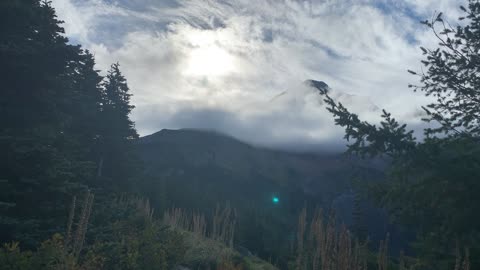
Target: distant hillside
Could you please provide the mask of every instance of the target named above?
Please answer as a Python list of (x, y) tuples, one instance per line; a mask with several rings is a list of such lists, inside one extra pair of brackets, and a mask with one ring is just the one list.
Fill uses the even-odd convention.
[[(184, 129), (180, 130), (163, 130), (139, 139), (136, 148), (145, 165), (145, 190), (157, 210), (173, 206), (211, 213), (217, 204), (228, 203), (238, 211), (238, 222), (237, 243), (264, 257), (272, 256), (280, 256), (287, 251), (296, 229), (296, 222), (299, 211), (306, 205), (311, 207), (318, 206), (328, 209), (332, 207), (337, 208), (339, 221), (352, 225), (353, 200), (352, 179), (367, 178), (371, 180), (383, 178), (381, 162), (363, 162), (338, 154), (311, 154), (291, 153), (254, 147), (231, 137), (212, 131)], [(375, 233), (383, 234), (384, 225), (380, 225), (380, 231), (375, 227)], [(375, 219), (385, 223), (385, 219), (376, 215)], [(279, 198), (278, 204), (272, 201), (273, 197)], [(269, 250), (265, 247), (275, 247), (279, 250)]]
[[(169, 175), (176, 174), (188, 174), (188, 170), (200, 171), (204, 170), (220, 172), (225, 175), (223, 182), (254, 182), (265, 181), (281, 187), (290, 187), (295, 186), (310, 194), (317, 199), (323, 197), (329, 201), (339, 193), (345, 190), (350, 184), (350, 174), (359, 163), (340, 154), (309, 154), (291, 153), (254, 147), (240, 141), (234, 138), (211, 131), (186, 129), (180, 130), (164, 130), (139, 139), (138, 148), (149, 172), (165, 174), (167, 169)], [(202, 181), (210, 181), (206, 179)]]

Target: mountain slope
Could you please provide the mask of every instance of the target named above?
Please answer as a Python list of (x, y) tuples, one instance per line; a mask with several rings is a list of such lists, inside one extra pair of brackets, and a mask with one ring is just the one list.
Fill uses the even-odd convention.
[[(288, 186), (295, 185), (300, 186), (307, 191), (319, 195), (326, 195), (335, 187), (331, 185), (338, 185), (341, 191), (348, 185), (348, 175), (340, 172), (351, 171), (354, 165), (353, 161), (338, 154), (307, 154), (291, 153), (254, 147), (238, 140), (215, 132), (207, 131), (183, 129), (184, 130), (164, 130), (140, 139), (138, 145), (139, 150), (148, 170), (165, 172), (164, 169), (169, 169), (178, 173), (187, 169), (202, 170), (218, 170), (230, 176), (222, 180), (227, 182), (234, 181), (249, 182), (254, 177), (264, 178), (280, 186)], [(330, 189), (307, 190), (310, 182), (324, 183)]]
[[(382, 177), (382, 173), (377, 170), (378, 165), (370, 163), (362, 163), (339, 154), (309, 154), (291, 153), (253, 147), (234, 138), (210, 131), (184, 129), (182, 130), (164, 130), (137, 140), (136, 150), (145, 163), (144, 191), (151, 200), (155, 208), (161, 211), (173, 206), (199, 211), (212, 215), (217, 204), (227, 203), (237, 211), (237, 228), (235, 242), (263, 258), (281, 258), (290, 252), (290, 247), (294, 238), (298, 213), (306, 205), (311, 207), (318, 206), (328, 209), (334, 206), (340, 206), (338, 219), (348, 223), (352, 222), (353, 201), (351, 195), (351, 179), (363, 174), (378, 179)], [(279, 202), (273, 202), (273, 197), (278, 198)]]

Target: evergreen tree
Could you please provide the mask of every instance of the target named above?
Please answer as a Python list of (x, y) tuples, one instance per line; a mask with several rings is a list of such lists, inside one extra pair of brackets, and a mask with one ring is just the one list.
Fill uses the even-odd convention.
[(102, 122), (100, 142), (100, 154), (98, 166), (97, 176), (118, 183), (125, 187), (130, 179), (135, 173), (137, 162), (132, 152), (133, 139), (139, 138), (133, 123), (129, 116), (134, 106), (130, 104), (130, 97), (129, 88), (126, 80), (119, 68), (120, 64), (116, 63), (111, 66), (104, 84), (104, 95), (102, 113)]
[(460, 20), (466, 20), (467, 24), (453, 28), (443, 21), (441, 12), (433, 20), (423, 22), (439, 40), (440, 47), (433, 50), (421, 48), (427, 58), (421, 62), (427, 67), (426, 73), (408, 72), (420, 76), (421, 85), (410, 85), (415, 89), (435, 98), (435, 102), (425, 107), (426, 116), (424, 121), (436, 123), (437, 127), (425, 129), (426, 140), (418, 142), (413, 136), (413, 131), (408, 131), (405, 125), (401, 125), (388, 113), (384, 111), (383, 120), (379, 126), (362, 121), (341, 104), (333, 100), (327, 92), (323, 92), (329, 110), (334, 116), (336, 124), (345, 127), (345, 137), (350, 143), (348, 147), (349, 152), (363, 156), (389, 156), (393, 159), (389, 180), (372, 188), (372, 193), (380, 204), (390, 210), (392, 217), (418, 232), (417, 252), (425, 269), (452, 269), (455, 261), (454, 251), (456, 245), (470, 248), (473, 269), (480, 265), (480, 219), (478, 215), (480, 211), (480, 152), (480, 112), (480, 74), (478, 70), (480, 58), (480, 3), (474, 0), (470, 0), (468, 8), (460, 7), (466, 14)]
[(99, 71), (95, 69), (95, 61), (93, 56), (88, 50), (83, 52), (79, 55), (80, 60), (71, 64), (70, 68), (72, 76), (69, 81), (72, 90), (70, 99), (71, 103), (69, 110), (71, 117), (71, 122), (66, 133), (66, 137), (69, 141), (71, 158), (78, 161), (78, 170), (76, 173), (79, 181), (86, 182), (91, 186), (95, 186), (94, 175), (95, 177), (98, 154), (98, 150), (102, 121), (100, 116), (103, 108), (103, 96), (104, 94), (102, 86), (103, 77), (99, 75)]
[(138, 138), (138, 135), (135, 129), (133, 121), (130, 120), (129, 115), (134, 107), (134, 106), (130, 104), (130, 98), (131, 96), (127, 82), (125, 78), (120, 71), (118, 62), (111, 65), (111, 69), (108, 71), (107, 80), (104, 85), (105, 90), (104, 109), (104, 118), (109, 124), (108, 129), (105, 133), (105, 137), (111, 139), (116, 139), (120, 141), (127, 141)]
[(0, 71), (2, 78), (2, 90), (0, 94), (0, 109), (2, 124), (0, 128), (0, 146), (2, 150), (0, 164), (0, 241), (20, 240), (23, 245), (32, 246), (39, 240), (48, 238), (52, 232), (63, 230), (66, 208), (72, 194), (86, 188), (85, 183), (94, 170), (94, 164), (85, 152), (92, 148), (92, 141), (98, 137), (95, 128), (84, 126), (89, 125), (97, 126), (95, 116), (100, 108), (99, 75), (93, 68), (93, 57), (78, 46), (70, 45), (49, 1), (28, 0), (22, 1), (7, 0), (0, 2)]
[(65, 68), (70, 61), (75, 61), (78, 48), (69, 46), (53, 10), (47, 2), (31, 1), (1, 1), (0, 6), (0, 55), (2, 83), (2, 89), (0, 97), (1, 122), (0, 133), (2, 156), (0, 171), (1, 175), (0, 200), (3, 206), (0, 210), (0, 238), (3, 240), (13, 238), (28, 238), (27, 244), (31, 243), (30, 238), (34, 238), (35, 232), (46, 230), (55, 214), (45, 216), (45, 211), (56, 213), (57, 201), (49, 195), (55, 192), (55, 188), (66, 184), (69, 180), (69, 163), (57, 146), (62, 143), (62, 133), (69, 121), (65, 111), (66, 105), (63, 99), (65, 93), (62, 92), (66, 75)]

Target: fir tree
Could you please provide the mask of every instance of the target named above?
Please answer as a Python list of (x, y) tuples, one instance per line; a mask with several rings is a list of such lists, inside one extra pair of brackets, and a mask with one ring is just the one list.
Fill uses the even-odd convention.
[(132, 144), (134, 139), (139, 138), (133, 123), (129, 116), (134, 106), (130, 104), (130, 97), (129, 88), (126, 80), (119, 68), (120, 64), (116, 63), (111, 66), (104, 84), (104, 95), (102, 113), (102, 123), (100, 139), (100, 155), (98, 163), (97, 177), (103, 178), (111, 181), (122, 182), (122, 185), (127, 185), (128, 179), (135, 174), (136, 160), (132, 152)]
[(97, 138), (95, 128), (83, 126), (86, 124), (96, 126), (95, 114), (98, 114), (100, 101), (99, 75), (93, 68), (94, 64), (92, 55), (81, 50), (81, 46), (70, 45), (49, 1), (28, 0), (22, 1), (5, 0), (0, 2), (0, 73), (2, 77), (2, 90), (0, 94), (0, 109), (2, 124), (0, 128), (0, 146), (2, 150), (0, 173), (0, 241), (20, 240), (23, 245), (32, 246), (39, 240), (50, 236), (51, 232), (62, 229), (67, 203), (72, 194), (84, 189), (88, 176), (92, 174), (94, 166), (92, 160), (85, 152), (92, 148), (92, 140)]
[(98, 158), (98, 151), (102, 122), (101, 115), (103, 108), (103, 98), (104, 92), (102, 86), (103, 77), (99, 75), (99, 71), (95, 69), (95, 61), (93, 55), (88, 51), (82, 51), (77, 62), (73, 63), (69, 66), (72, 75), (69, 81), (71, 90), (69, 113), (71, 116), (71, 123), (65, 133), (66, 140), (68, 140), (69, 152), (72, 156), (71, 158), (78, 161), (76, 174), (79, 181), (83, 181), (91, 185), (95, 186), (96, 161)]
[(425, 269), (452, 269), (455, 258), (452, 254), (456, 241), (462, 246), (471, 247), (472, 269), (479, 266), (480, 249), (479, 245), (480, 233), (480, 201), (478, 195), (480, 191), (480, 125), (479, 121), (480, 111), (480, 75), (478, 71), (480, 56), (480, 5), (478, 1), (470, 0), (468, 8), (460, 7), (466, 14), (459, 20), (466, 20), (466, 24), (454, 28), (444, 21), (441, 13), (437, 14), (432, 21), (423, 22), (439, 40), (440, 47), (432, 50), (421, 48), (426, 58), (422, 62), (427, 69), (424, 74), (409, 70), (411, 74), (420, 76), (421, 85), (409, 85), (416, 90), (435, 98), (434, 102), (424, 108), (426, 114), (425, 121), (435, 123), (438, 127), (425, 129), (426, 140), (420, 141), (415, 140), (413, 133), (384, 110), (383, 119), (379, 126), (362, 121), (341, 104), (333, 100), (327, 92), (323, 92), (329, 110), (334, 116), (336, 124), (345, 128), (345, 137), (350, 143), (348, 147), (349, 152), (363, 156), (390, 156), (393, 160), (389, 180), (372, 188), (371, 195), (375, 196), (380, 204), (388, 209), (392, 217), (413, 229), (418, 233), (416, 248)]

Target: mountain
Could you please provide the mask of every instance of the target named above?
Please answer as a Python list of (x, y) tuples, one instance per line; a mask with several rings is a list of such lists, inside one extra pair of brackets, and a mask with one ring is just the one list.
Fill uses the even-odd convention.
[(348, 108), (352, 108), (361, 111), (375, 112), (379, 112), (380, 108), (371, 101), (370, 97), (350, 94), (340, 91), (331, 89), (326, 83), (322, 81), (311, 80), (307, 80), (302, 84), (319, 91), (326, 91), (334, 100), (343, 104)]
[[(145, 164), (144, 191), (152, 201), (153, 206), (160, 211), (173, 206), (212, 214), (217, 204), (228, 204), (237, 210), (238, 226), (236, 233), (237, 243), (264, 258), (272, 256), (278, 258), (288, 253), (291, 242), (294, 238), (298, 213), (305, 206), (309, 206), (311, 210), (317, 206), (325, 209), (338, 208), (338, 221), (355, 226), (352, 216), (353, 208), (352, 178), (382, 179), (383, 175), (381, 162), (364, 162), (338, 154), (312, 154), (292, 153), (255, 147), (231, 137), (213, 131), (182, 129), (180, 130), (163, 130), (137, 140), (136, 150)], [(375, 233), (383, 234), (385, 227)], [(380, 217), (381, 224), (385, 223), (385, 219)]]
[(317, 199), (321, 197), (329, 202), (338, 192), (343, 190), (349, 186), (350, 173), (359, 163), (340, 154), (313, 154), (291, 153), (287, 152), (255, 147), (229, 136), (212, 131), (187, 129), (179, 130), (163, 130), (153, 134), (139, 139), (137, 146), (149, 173), (161, 173), (165, 175), (188, 174), (190, 170), (208, 173), (217, 173), (223, 177), (222, 181), (229, 183), (237, 182), (246, 183), (253, 181), (258, 183), (260, 179), (277, 187), (295, 186), (304, 192), (310, 194)]
[(304, 85), (305, 85), (316, 88), (316, 89), (321, 90), (327, 90), (327, 93), (330, 88), (326, 83), (322, 81), (312, 80), (306, 80), (305, 82), (304, 80)]
[(287, 102), (295, 106), (305, 106), (308, 102), (307, 100), (313, 99), (317, 101), (317, 105), (323, 105), (323, 97), (318, 93), (325, 91), (336, 101), (341, 103), (356, 113), (372, 113), (377, 114), (380, 112), (380, 108), (367, 96), (363, 96), (351, 94), (345, 92), (330, 88), (328, 84), (322, 81), (308, 79), (304, 81), (304, 82), (294, 89), (284, 91), (270, 99), (269, 103), (285, 103)]

